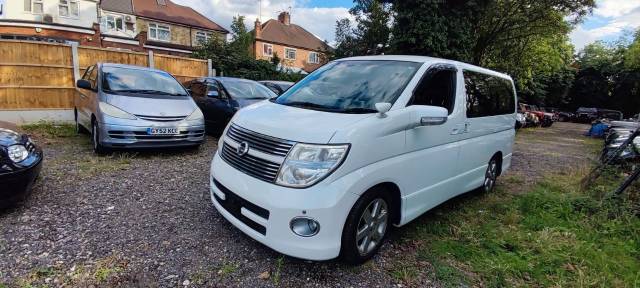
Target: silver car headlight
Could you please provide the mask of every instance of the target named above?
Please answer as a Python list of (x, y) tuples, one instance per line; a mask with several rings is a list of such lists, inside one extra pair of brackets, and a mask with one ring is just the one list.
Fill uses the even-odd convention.
[(99, 107), (100, 111), (106, 115), (117, 118), (128, 119), (133, 120), (137, 119), (135, 116), (116, 107), (112, 105), (108, 104), (104, 102), (99, 102)]
[(316, 145), (297, 143), (288, 154), (279, 172), (276, 180), (276, 184), (289, 187), (302, 188), (310, 186), (318, 182), (326, 177), (338, 167), (342, 162), (349, 150), (349, 145)]
[(18, 144), (17, 145), (13, 145), (8, 147), (7, 151), (9, 159), (15, 163), (21, 162), (27, 158), (29, 153), (25, 146)]
[(186, 119), (187, 121), (198, 120), (205, 118), (202, 112), (199, 108), (196, 108)]

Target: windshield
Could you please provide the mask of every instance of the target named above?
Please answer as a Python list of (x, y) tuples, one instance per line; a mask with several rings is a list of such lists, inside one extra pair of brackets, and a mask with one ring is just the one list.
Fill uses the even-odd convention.
[(263, 85), (256, 82), (245, 80), (228, 79), (224, 79), (222, 82), (224, 87), (229, 94), (232, 98), (251, 99), (269, 99), (277, 96), (276, 94)]
[(394, 103), (420, 67), (422, 63), (400, 61), (374, 61), (349, 60), (335, 62), (325, 65), (306, 77), (299, 83), (273, 101), (279, 104), (317, 110), (340, 113), (376, 113), (375, 104), (383, 102)]
[(112, 67), (104, 67), (102, 71), (103, 75), (103, 91), (111, 93), (131, 93), (179, 96), (186, 96), (188, 95), (184, 88), (169, 74), (165, 72), (130, 68)]

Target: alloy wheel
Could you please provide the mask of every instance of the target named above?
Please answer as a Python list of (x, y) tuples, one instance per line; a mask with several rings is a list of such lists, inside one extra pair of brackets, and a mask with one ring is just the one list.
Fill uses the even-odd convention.
[(386, 232), (388, 221), (388, 207), (386, 201), (381, 198), (375, 198), (364, 210), (359, 221), (356, 232), (356, 245), (360, 255), (365, 255), (376, 249), (377, 247), (381, 243)]
[(485, 191), (488, 192), (492, 191), (495, 185), (496, 179), (497, 179), (498, 169), (497, 161), (493, 158), (489, 163), (485, 174), (484, 187)]

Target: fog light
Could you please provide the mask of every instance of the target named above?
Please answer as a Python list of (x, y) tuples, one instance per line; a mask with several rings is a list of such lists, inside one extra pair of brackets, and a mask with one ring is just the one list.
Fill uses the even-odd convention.
[(306, 237), (310, 237), (315, 235), (319, 232), (320, 228), (320, 224), (316, 220), (306, 217), (296, 217), (291, 220), (290, 225), (291, 230), (298, 236)]

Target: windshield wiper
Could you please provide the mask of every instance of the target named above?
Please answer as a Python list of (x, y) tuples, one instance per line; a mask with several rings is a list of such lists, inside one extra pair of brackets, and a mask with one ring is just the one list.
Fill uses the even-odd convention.
[(355, 114), (362, 114), (377, 113), (378, 111), (374, 109), (358, 107), (359, 108), (349, 108), (338, 111), (342, 113)]
[(296, 102), (283, 103), (283, 105), (296, 107), (305, 108), (314, 108), (329, 111), (335, 111), (336, 109), (315, 103), (310, 102), (298, 101)]

